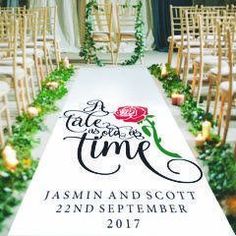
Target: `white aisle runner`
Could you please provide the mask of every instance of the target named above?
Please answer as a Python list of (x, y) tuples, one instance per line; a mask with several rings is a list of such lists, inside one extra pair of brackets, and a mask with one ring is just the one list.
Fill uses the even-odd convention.
[(103, 68), (83, 68), (78, 73), (64, 108), (46, 147), (38, 168), (10, 231), (10, 236), (156, 236), (230, 236), (234, 235), (222, 211), (194, 159), (193, 155), (155, 84), (145, 67), (105, 67)]

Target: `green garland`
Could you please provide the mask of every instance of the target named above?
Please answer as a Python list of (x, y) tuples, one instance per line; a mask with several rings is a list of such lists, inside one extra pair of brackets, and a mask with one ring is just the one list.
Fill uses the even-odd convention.
[[(226, 144), (219, 146), (220, 137), (212, 132), (210, 140), (205, 143), (203, 147), (198, 149), (199, 153), (199, 159), (202, 160), (204, 165), (208, 166), (208, 180), (212, 190), (219, 201), (220, 202), (225, 198), (229, 196), (235, 196), (236, 192), (236, 163), (234, 157), (234, 153), (233, 148), (230, 144)], [(180, 93), (185, 95), (185, 100), (184, 104), (180, 107), (182, 116), (185, 121), (190, 125), (189, 129), (195, 136), (202, 128), (202, 121), (207, 120), (215, 124), (213, 120), (212, 114), (206, 113), (203, 109), (198, 106), (196, 101), (191, 94), (191, 90), (190, 85), (186, 87), (180, 79), (175, 70), (171, 68), (167, 64), (167, 77), (162, 77), (161, 75), (162, 65), (152, 65), (149, 69), (151, 74), (161, 82), (164, 90), (168, 97), (170, 97), (172, 93)], [(231, 225), (236, 233), (236, 216), (227, 216)]]
[[(32, 150), (39, 141), (35, 138), (38, 131), (45, 129), (43, 122), (46, 114), (57, 110), (56, 101), (62, 98), (67, 92), (66, 83), (70, 78), (74, 72), (73, 67), (65, 68), (62, 63), (59, 68), (52, 72), (44, 81), (41, 91), (31, 106), (35, 107), (39, 110), (39, 114), (34, 117), (30, 117), (28, 113), (25, 113), (17, 118), (16, 123), (12, 126), (13, 132), (12, 136), (8, 138), (7, 145), (11, 146), (16, 152), (19, 163), (14, 171), (7, 168), (4, 163), (1, 149), (0, 158), (0, 232), (3, 228), (4, 220), (13, 213), (13, 208), (20, 203), (20, 193), (28, 186), (28, 181), (32, 178), (37, 166), (38, 161), (32, 157)], [(56, 82), (59, 86), (54, 89), (50, 89), (47, 84), (49, 82)]]
[(100, 60), (97, 55), (97, 49), (95, 45), (95, 43), (92, 36), (93, 28), (94, 28), (93, 19), (92, 13), (94, 8), (97, 9), (98, 7), (98, 5), (97, 0), (91, 0), (87, 3), (86, 7), (85, 22), (85, 30), (84, 43), (82, 48), (81, 49), (80, 56), (83, 57), (84, 61), (87, 63), (95, 62), (98, 66), (102, 66), (103, 64)]
[[(85, 34), (83, 47), (81, 49), (80, 56), (83, 57), (83, 58), (86, 63), (90, 63), (93, 62), (99, 66), (103, 66), (103, 64), (99, 58), (98, 59), (97, 53), (98, 49), (96, 48), (95, 43), (93, 39), (92, 34), (94, 26), (92, 14), (93, 8), (97, 9), (98, 5), (97, 0), (91, 0), (87, 3), (86, 7), (85, 22)], [(141, 0), (139, 0), (137, 4), (132, 7), (137, 8), (137, 13), (135, 25), (135, 34), (136, 40), (134, 53), (131, 57), (131, 58), (122, 63), (122, 65), (132, 65), (134, 64), (140, 59), (144, 56), (144, 23), (142, 19), (142, 8), (143, 4)], [(129, 7), (129, 5), (127, 1), (124, 5), (124, 7)]]
[(144, 56), (144, 46), (145, 48), (144, 41), (144, 23), (142, 19), (142, 8), (143, 4), (141, 0), (139, 0), (137, 4), (132, 7), (137, 8), (137, 13), (136, 17), (135, 30), (136, 44), (135, 42), (136, 47), (135, 48), (134, 53), (131, 57), (131, 58), (122, 63), (122, 65), (133, 65)]

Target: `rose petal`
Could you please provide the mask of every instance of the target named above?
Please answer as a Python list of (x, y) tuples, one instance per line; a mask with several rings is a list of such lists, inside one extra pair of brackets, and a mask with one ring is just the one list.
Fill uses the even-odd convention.
[(141, 115), (143, 116), (133, 117), (131, 117), (127, 119), (124, 120), (124, 122), (135, 122), (136, 123), (141, 121), (145, 119), (145, 116)]

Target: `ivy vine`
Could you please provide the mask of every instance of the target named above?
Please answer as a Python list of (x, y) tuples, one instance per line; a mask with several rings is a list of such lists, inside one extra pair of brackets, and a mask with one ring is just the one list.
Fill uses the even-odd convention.
[(81, 49), (80, 56), (83, 57), (84, 61), (87, 63), (91, 63), (93, 62), (99, 66), (103, 66), (103, 64), (97, 55), (97, 49), (95, 45), (95, 43), (92, 36), (92, 33), (94, 29), (94, 25), (92, 13), (94, 9), (98, 9), (98, 5), (97, 0), (91, 0), (87, 3), (86, 7), (85, 20), (85, 30), (84, 43)]
[(121, 64), (124, 65), (133, 65), (144, 56), (144, 51), (145, 47), (144, 40), (144, 23), (142, 19), (142, 12), (143, 2), (140, 0), (139, 0), (137, 4), (133, 6), (137, 11), (135, 26), (135, 34), (136, 40), (135, 44), (136, 46), (134, 50), (134, 54), (132, 55), (130, 59), (126, 60)]

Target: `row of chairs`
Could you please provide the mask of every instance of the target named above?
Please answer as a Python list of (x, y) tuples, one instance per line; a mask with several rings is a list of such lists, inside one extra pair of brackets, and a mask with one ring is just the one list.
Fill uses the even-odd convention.
[[(235, 60), (236, 46), (236, 7), (234, 5), (222, 7), (200, 7), (196, 6), (190, 7), (170, 7), (172, 20), (172, 29), (176, 29), (176, 22), (179, 22), (179, 29), (180, 34), (175, 37), (172, 35), (169, 39), (170, 43), (168, 63), (172, 63), (173, 46), (178, 49), (176, 69), (186, 85), (191, 83), (192, 93), (199, 105), (203, 106), (207, 112), (213, 112), (213, 119), (217, 121), (218, 129), (218, 133), (222, 138), (221, 143), (225, 143), (229, 128), (230, 123), (233, 117), (232, 112), (234, 105), (234, 101), (236, 93), (236, 83), (235, 79), (236, 73)], [(180, 16), (178, 20), (177, 19), (176, 15)]]
[[(4, 129), (7, 128), (9, 134), (11, 134), (11, 128), (12, 118), (16, 109), (16, 115), (20, 115), (24, 112), (26, 112), (28, 107), (33, 101), (37, 94), (41, 89), (43, 80), (54, 68), (58, 67), (61, 59), (60, 52), (59, 41), (56, 35), (56, 25), (57, 7), (50, 7), (27, 9), (24, 7), (18, 7), (16, 8), (0, 8), (0, 97), (1, 101), (0, 114), (0, 144), (3, 145), (5, 141), (4, 134)], [(12, 99), (14, 106), (9, 106), (8, 97)], [(52, 60), (53, 55), (55, 59), (55, 64)]]
[(92, 37), (94, 42), (100, 44), (104, 43), (107, 44), (107, 48), (111, 56), (111, 60), (112, 64), (118, 63), (119, 57), (120, 47), (122, 42), (131, 43), (136, 41), (135, 30), (135, 25), (137, 13), (137, 9), (132, 4), (128, 5), (122, 4), (115, 4), (110, 3), (106, 4), (98, 4), (97, 8), (93, 8), (92, 14), (92, 18), (94, 23), (94, 28), (92, 33)]

